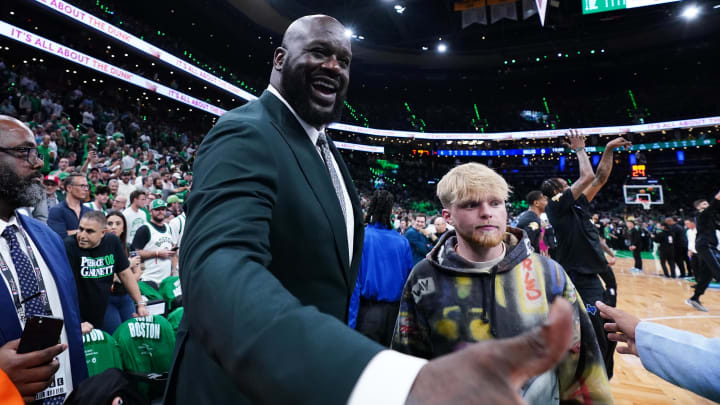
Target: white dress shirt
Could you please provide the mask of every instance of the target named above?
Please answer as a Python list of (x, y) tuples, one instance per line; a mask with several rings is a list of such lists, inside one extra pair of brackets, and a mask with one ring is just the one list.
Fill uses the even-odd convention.
[[(348, 405), (380, 404), (387, 405), (403, 405), (420, 370), (428, 361), (390, 350), (383, 350), (373, 357), (364, 370), (356, 383), (348, 400)], [(343, 196), (345, 200), (346, 212), (345, 218), (349, 248), (349, 260), (351, 260), (353, 253), (354, 219), (351, 201), (344, 182), (341, 182)], [(278, 98), (291, 112), (305, 130), (314, 146), (316, 144), (319, 134), (324, 128), (316, 129), (303, 120), (273, 86), (269, 84), (268, 91)], [(332, 165), (339, 179), (344, 178), (333, 155)], [(320, 149), (316, 147), (322, 160)]]
[(697, 229), (688, 229), (687, 228), (686, 233), (688, 244), (688, 250), (694, 254), (698, 253), (697, 252), (695, 248), (696, 237), (697, 233)]
[[(24, 230), (20, 230), (17, 236), (19, 244), (22, 251), (27, 254), (26, 246), (23, 238), (19, 233), (23, 231), (28, 241), (40, 268), (50, 307), (53, 317), (63, 319), (63, 312), (58, 291), (53, 276), (34, 242)], [(54, 378), (64, 377), (66, 396), (71, 392), (73, 387), (69, 351), (66, 350), (58, 356), (60, 366)], [(0, 254), (8, 267), (18, 289), (20, 285), (16, 271), (10, 253), (10, 249), (5, 238), (0, 237)], [(15, 214), (6, 222), (0, 218), (0, 235), (8, 225), (15, 225), (20, 227)], [(65, 327), (64, 325), (61, 334), (61, 343), (68, 344), (68, 340)], [(10, 287), (5, 277), (1, 277), (3, 281), (2, 286), (8, 290), (8, 294), (10, 294)], [(23, 329), (24, 329), (24, 321), (17, 315)], [(2, 308), (0, 310), (4, 311), (11, 310), (10, 308)]]

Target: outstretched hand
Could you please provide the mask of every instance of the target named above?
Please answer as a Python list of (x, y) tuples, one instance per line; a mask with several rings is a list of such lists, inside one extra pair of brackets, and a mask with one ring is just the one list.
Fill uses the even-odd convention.
[(606, 144), (606, 149), (610, 149), (613, 150), (616, 148), (623, 148), (627, 150), (629, 150), (632, 145), (632, 142), (622, 137), (618, 137), (608, 142), (607, 146)]
[(585, 148), (585, 137), (577, 130), (572, 129), (566, 134), (567, 138), (567, 141), (563, 141), (563, 144), (570, 149), (574, 151), (581, 148)]
[(625, 343), (628, 346), (617, 346), (617, 352), (623, 354), (632, 354), (638, 356), (638, 353), (635, 341), (635, 330), (640, 320), (632, 315), (621, 310), (608, 306), (600, 301), (596, 301), (596, 306), (600, 311), (601, 317), (613, 321), (613, 323), (605, 323), (604, 328), (608, 332), (608, 339), (613, 341)]
[(406, 404), (411, 405), (442, 404), (512, 404), (517, 405), (525, 403), (518, 392), (527, 380), (552, 368), (567, 354), (571, 346), (573, 309), (570, 303), (563, 299), (556, 299), (551, 307), (547, 320), (543, 325), (517, 337), (476, 343), (456, 352), (438, 358), (427, 363), (420, 371), (411, 389)]

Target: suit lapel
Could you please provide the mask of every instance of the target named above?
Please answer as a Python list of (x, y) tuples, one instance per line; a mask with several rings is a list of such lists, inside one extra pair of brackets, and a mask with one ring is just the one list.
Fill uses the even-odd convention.
[[(327, 169), (315, 146), (311, 142), (307, 134), (295, 117), (278, 98), (266, 91), (260, 98), (271, 118), (271, 123), (285, 140), (296, 159), (298, 166), (321, 206), (333, 232), (335, 246), (343, 266), (343, 274), (347, 283), (350, 261), (345, 220)], [(353, 211), (356, 205), (353, 201)]]

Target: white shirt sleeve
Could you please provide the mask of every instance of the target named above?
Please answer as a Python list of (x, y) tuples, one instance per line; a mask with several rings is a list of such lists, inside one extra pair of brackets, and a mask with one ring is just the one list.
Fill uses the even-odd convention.
[(688, 243), (688, 250), (694, 253), (697, 253), (696, 249), (695, 251), (696, 231), (689, 229), (686, 232)]
[(405, 404), (409, 392), (421, 368), (426, 364), (427, 360), (407, 355), (391, 350), (384, 350), (377, 354), (367, 365), (357, 382), (346, 405), (363, 405), (370, 404), (401, 405)]

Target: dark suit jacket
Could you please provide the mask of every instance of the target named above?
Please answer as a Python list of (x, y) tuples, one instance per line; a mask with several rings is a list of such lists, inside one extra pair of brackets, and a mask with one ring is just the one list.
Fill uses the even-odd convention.
[(362, 251), (363, 234), (362, 217), (357, 196), (348, 171), (336, 149), (331, 149), (340, 167), (353, 204), (355, 223), (353, 258), (349, 260), (345, 222), (327, 170), (317, 150), (297, 120), (277, 97), (266, 91), (258, 100), (224, 114), (203, 141), (194, 168), (194, 185), (187, 202), (188, 215), (180, 259), (182, 289), (185, 312), (178, 334), (175, 359), (166, 394), (166, 404), (230, 404), (259, 403), (286, 404), (345, 404), (365, 365), (383, 348), (346, 326), (349, 301), (356, 279)]
[[(50, 229), (47, 225), (29, 217), (16, 213), (19, 222), (29, 235), (52, 274), (58, 292), (63, 313), (64, 324), (68, 340), (68, 346), (73, 384), (75, 388), (88, 377), (87, 367), (81, 333), (78, 299), (75, 281), (68, 262), (64, 245), (57, 234)], [(21, 338), (22, 330), (13, 301), (11, 294), (3, 284), (0, 288), (0, 347), (9, 341)]]
[(409, 241), (412, 252), (413, 258), (413, 263), (416, 264), (423, 260), (427, 254), (432, 249), (433, 245), (422, 233), (418, 231), (413, 227), (410, 227), (405, 233), (405, 238)]

